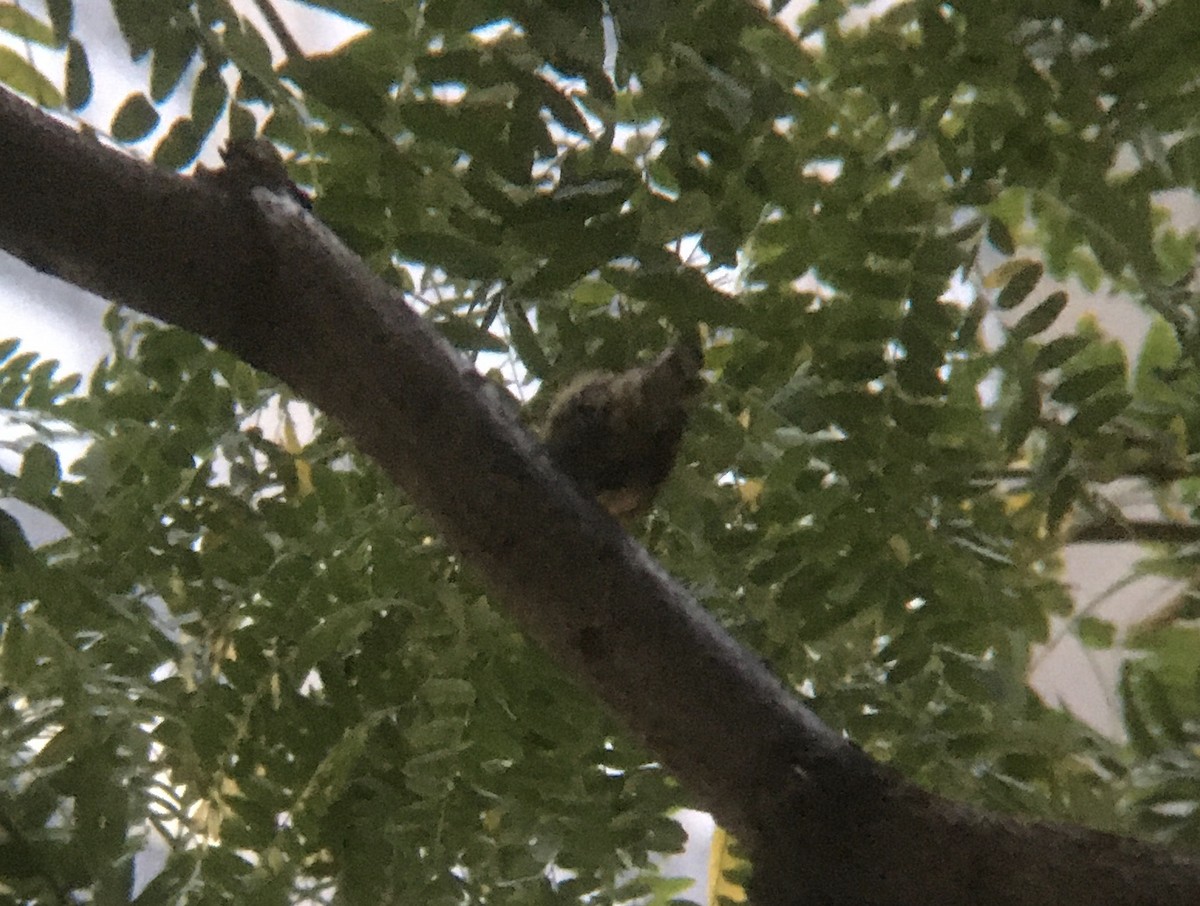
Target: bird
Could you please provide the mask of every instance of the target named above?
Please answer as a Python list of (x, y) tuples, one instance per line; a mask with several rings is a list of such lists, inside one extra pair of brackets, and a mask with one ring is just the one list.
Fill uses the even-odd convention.
[(703, 357), (698, 330), (693, 336), (674, 342), (651, 362), (618, 372), (600, 371), (585, 373), (568, 384), (553, 400), (544, 423), (543, 440), (552, 461), (615, 518), (631, 518), (648, 510), (663, 483), (672, 471), (693, 401), (702, 387)]
[(313, 206), (312, 198), (291, 179), (281, 154), (270, 140), (261, 137), (231, 139), (219, 150), (224, 167), (217, 169), (211, 169), (199, 164), (196, 169), (196, 177), (217, 185), (233, 194), (248, 195), (253, 188), (261, 187), (293, 200), (306, 210), (311, 211)]

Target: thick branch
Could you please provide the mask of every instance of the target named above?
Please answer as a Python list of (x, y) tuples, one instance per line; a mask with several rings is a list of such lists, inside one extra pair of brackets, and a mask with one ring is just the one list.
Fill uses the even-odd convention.
[(743, 649), (612, 520), (552, 467), (540, 447), (506, 409), (492, 388), (332, 235), (295, 205), (259, 189), (239, 200), (213, 184), (159, 172), (75, 134), (0, 89), (0, 245), (50, 273), (148, 314), (196, 331), (279, 378), (327, 412), (422, 506), (514, 617), (576, 676), (586, 681), (722, 823), (742, 837), (756, 857), (760, 903), (957, 904), (1042, 904), (1080, 902), (1186, 904), (1200, 902), (1200, 862), (1098, 833), (987, 817), (920, 792), (874, 764), (799, 704), (751, 653)]

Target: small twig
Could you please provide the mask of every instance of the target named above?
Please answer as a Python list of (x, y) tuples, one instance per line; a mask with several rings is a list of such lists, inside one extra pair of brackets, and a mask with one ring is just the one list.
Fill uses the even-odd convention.
[(302, 60), (305, 55), (286, 25), (282, 18), (272, 5), (270, 0), (254, 0), (255, 6), (266, 20), (272, 32), (282, 47), (286, 56), (290, 60)]
[(1086, 523), (1071, 531), (1068, 543), (1152, 542), (1171, 543), (1191, 543), (1200, 542), (1200, 524), (1167, 522), (1148, 520), (1109, 520)]

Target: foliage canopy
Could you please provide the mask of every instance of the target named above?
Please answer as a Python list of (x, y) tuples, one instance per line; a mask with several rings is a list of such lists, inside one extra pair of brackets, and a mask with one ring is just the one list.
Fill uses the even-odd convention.
[[(1196, 241), (1160, 204), (1200, 188), (1200, 25), (1188, 0), (902, 2), (870, 17), (850, 2), (821, 2), (785, 19), (750, 4), (590, 3), (344, 0), (319, 4), (364, 24), (363, 33), (331, 54), (273, 65), (268, 37), (225, 0), (112, 1), (129, 52), (147, 62), (147, 89), (123, 103), (107, 132), (119, 144), (150, 136), (169, 97), (187, 91), (191, 113), (167, 126), (151, 152), (162, 167), (186, 168), (226, 114), (235, 134), (255, 127), (292, 154), (295, 179), (314, 188), (317, 214), (386, 278), (410, 291), (452, 341), (538, 397), (587, 368), (624, 366), (699, 320), (708, 326), (710, 385), (686, 439), (682, 465), (641, 531), (647, 546), (833, 725), (919, 783), (988, 807), (1197, 844), (1196, 756), (1194, 546), (1166, 548), (1144, 565), (1189, 584), (1170, 620), (1132, 639), (1145, 656), (1122, 674), (1128, 744), (1114, 744), (1040, 702), (1025, 685), (1033, 650), (1073, 608), (1060, 576), (1062, 547), (1084, 526), (1124, 522), (1105, 485), (1133, 477), (1186, 522), (1198, 490), (1191, 463), (1200, 444), (1200, 323), (1189, 283)], [(36, 548), (8, 510), (0, 511), (3, 828), (0, 863), (9, 902), (54, 902), (73, 889), (124, 902), (148, 835), (170, 840), (168, 857), (137, 903), (288, 902), (335, 888), (342, 903), (619, 901), (672, 896), (647, 859), (682, 843), (669, 811), (688, 797), (499, 615), (407, 502), (322, 419), (297, 439), (304, 408), (251, 369), (183, 332), (108, 315), (114, 350), (82, 392), (13, 342), (0, 350), (0, 407), (19, 430), (0, 471), (0, 495), (53, 515), (63, 531)], [(63, 51), (64, 78), (0, 47), (0, 80), (46, 105), (85, 113), (98, 73), (72, 30), (71, 0), (55, 0), (44, 21), (0, 5), (0, 30)], [(1091, 320), (1061, 324), (1066, 298), (1045, 276), (1120, 293), (1155, 313), (1137, 364)], [(1111, 645), (1113, 628), (1088, 616), (1066, 624), (1090, 645)], [(980, 324), (1000, 313), (1010, 329), (984, 344)], [(969, 306), (946, 295), (964, 279), (977, 288)]]

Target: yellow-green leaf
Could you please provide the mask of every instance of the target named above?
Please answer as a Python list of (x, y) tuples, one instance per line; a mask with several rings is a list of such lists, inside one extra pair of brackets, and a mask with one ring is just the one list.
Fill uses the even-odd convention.
[(10, 3), (2, 3), (0, 7), (0, 30), (8, 33), (19, 39), (46, 46), (57, 46), (53, 28), (48, 24), (39, 20), (28, 12)]
[(8, 47), (0, 46), (0, 83), (4, 84), (16, 92), (32, 99), (41, 106), (51, 108), (62, 106), (63, 99), (59, 89), (26, 59)]

